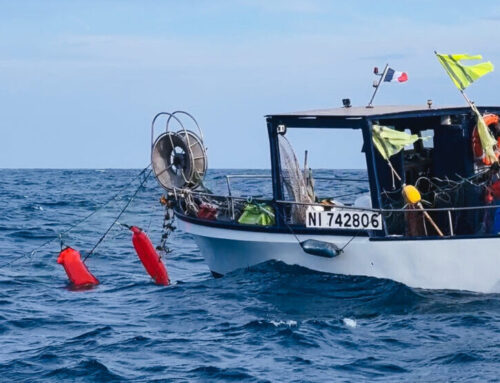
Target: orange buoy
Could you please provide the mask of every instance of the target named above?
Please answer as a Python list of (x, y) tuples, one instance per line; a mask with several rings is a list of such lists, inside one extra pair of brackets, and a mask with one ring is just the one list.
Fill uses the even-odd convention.
[(169, 285), (170, 282), (166, 268), (147, 235), (140, 228), (133, 226), (129, 228), (133, 232), (132, 241), (135, 249), (138, 256), (149, 275), (152, 277), (156, 284), (163, 285)]
[(66, 272), (71, 283), (76, 286), (83, 286), (98, 285), (99, 281), (92, 275), (86, 266), (81, 259), (80, 253), (71, 247), (67, 247), (61, 251), (57, 259), (57, 263), (62, 264)]

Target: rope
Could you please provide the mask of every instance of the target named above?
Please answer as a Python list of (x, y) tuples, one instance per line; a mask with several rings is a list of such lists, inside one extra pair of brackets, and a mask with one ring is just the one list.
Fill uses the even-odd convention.
[(165, 213), (163, 222), (162, 227), (162, 232), (160, 244), (155, 249), (159, 251), (163, 251), (166, 255), (167, 254), (173, 251), (166, 244), (169, 237), (173, 232), (176, 228), (173, 225), (175, 218), (175, 214), (173, 214), (173, 209), (167, 206), (165, 208)]
[(348, 194), (336, 195), (330, 198), (334, 200), (337, 198), (340, 198), (352, 196), (356, 196), (357, 195), (366, 193), (370, 191), (369, 189), (362, 189), (362, 190), (355, 192), (350, 193)]
[(144, 178), (137, 189), (136, 189), (134, 193), (127, 202), (118, 215), (112, 223), (101, 237), (87, 255), (84, 257), (83, 262), (87, 260), (89, 256), (93, 254), (96, 249), (103, 241), (114, 226), (118, 221), (122, 215), (126, 210), (129, 206), (132, 201), (136, 196), (142, 187), (148, 179), (152, 171), (152, 169), (151, 169)]
[(352, 242), (359, 233), (360, 232), (362, 231), (360, 229), (359, 231), (355, 233), (352, 237), (340, 250), (340, 252), (343, 252), (346, 247)]
[[(286, 220), (286, 217), (279, 212), (279, 206), (277, 210), (277, 215), (281, 216), (283, 219), (283, 221), (289, 230), (292, 235), (294, 236), (297, 241), (298, 245), (302, 248), (302, 243), (296, 234)], [(355, 233), (343, 247), (339, 249), (339, 254), (343, 252), (346, 247), (352, 242), (359, 233), (361, 233), (361, 229)]]
[(138, 178), (143, 175), (145, 171), (149, 168), (150, 164), (147, 165), (138, 175), (134, 176), (131, 180), (121, 187), (117, 193), (111, 198), (97, 208), (81, 220), (74, 224), (70, 226), (65, 230), (61, 232), (56, 236), (52, 239), (48, 240), (39, 246), (33, 249), (28, 253), (24, 253), (5, 263), (0, 265), (0, 269), (8, 266), (18, 261), (23, 258), (27, 257), (31, 258), (39, 251), (43, 248), (54, 242), (58, 240), (62, 241), (63, 236), (71, 231), (81, 224), (86, 221), (113, 201), (131, 184)]
[(297, 241), (298, 245), (302, 248), (302, 245), (300, 240), (296, 234), (286, 220), (286, 218), (285, 214), (281, 214), (280, 210), (280, 206), (278, 205), (275, 210), (276, 216), (280, 216), (292, 235), (294, 236)]

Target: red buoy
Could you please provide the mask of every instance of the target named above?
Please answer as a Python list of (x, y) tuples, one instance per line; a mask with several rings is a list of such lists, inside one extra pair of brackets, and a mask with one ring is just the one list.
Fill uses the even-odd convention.
[(81, 259), (80, 253), (71, 247), (67, 247), (61, 251), (57, 259), (57, 263), (62, 264), (67, 274), (69, 279), (72, 284), (79, 287), (84, 286), (98, 285), (99, 281), (92, 275), (86, 266)]
[(152, 277), (156, 284), (163, 285), (169, 285), (170, 282), (167, 271), (161, 259), (147, 235), (138, 227), (133, 226), (129, 228), (133, 232), (132, 241), (137, 254), (149, 275)]

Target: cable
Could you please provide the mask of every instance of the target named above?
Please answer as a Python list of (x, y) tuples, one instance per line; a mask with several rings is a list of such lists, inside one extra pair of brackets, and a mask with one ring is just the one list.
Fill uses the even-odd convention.
[[(277, 214), (278, 215), (280, 215), (283, 219), (283, 221), (291, 233), (295, 238), (298, 244), (302, 249), (303, 247), (302, 243), (290, 225), (286, 222), (286, 218), (279, 212), (280, 208), (278, 205)], [(338, 254), (339, 254), (343, 253), (345, 248), (358, 236), (358, 234), (362, 232), (360, 229), (359, 231), (357, 231), (343, 247), (338, 250)]]
[(110, 231), (118, 221), (121, 216), (126, 210), (132, 201), (136, 196), (142, 187), (148, 179), (152, 171), (152, 169), (151, 169), (142, 181), (139, 186), (131, 197), (122, 209), (111, 225), (108, 228), (105, 232), (86, 256), (84, 257), (83, 262), (85, 262), (88, 257), (93, 254), (93, 253), (100, 244), (105, 238)]
[(343, 252), (346, 247), (350, 244), (359, 233), (360, 232), (362, 231), (360, 230), (356, 232), (352, 237), (340, 250), (340, 252)]
[(146, 170), (151, 166), (149, 164), (130, 180), (127, 184), (123, 185), (115, 195), (97, 208), (78, 222), (72, 225), (67, 229), (61, 232), (56, 236), (52, 239), (48, 240), (28, 253), (25, 253), (1, 265), (0, 264), (0, 269), (8, 266), (27, 256), (32, 257), (40, 250), (46, 246), (58, 240), (62, 240), (63, 236), (87, 220), (109, 204), (114, 200), (133, 182), (138, 178), (143, 175)]

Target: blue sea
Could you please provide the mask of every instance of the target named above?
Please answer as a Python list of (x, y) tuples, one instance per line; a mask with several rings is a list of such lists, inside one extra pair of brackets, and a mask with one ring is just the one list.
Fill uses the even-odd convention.
[[(130, 231), (116, 224), (86, 264), (102, 283), (94, 289), (79, 291), (70, 288), (64, 270), (56, 261), (60, 246), (59, 238), (36, 252), (32, 251), (78, 222), (123, 189), (115, 200), (62, 237), (63, 242), (86, 254), (96, 243), (137, 188), (139, 180), (132, 181), (141, 170), (0, 170), (0, 382), (297, 382), (465, 382), (500, 381), (500, 295), (413, 289), (393, 281), (362, 277), (330, 275), (273, 262), (234, 272), (219, 279), (213, 278), (192, 238), (178, 229), (167, 241), (172, 251), (164, 258), (173, 284), (169, 287), (153, 285), (132, 248)], [(164, 211), (159, 202), (162, 191), (151, 177), (119, 222), (139, 226), (148, 232), (155, 245), (160, 242)], [(269, 179), (235, 180), (233, 186), (263, 196), (270, 192)], [(208, 174), (213, 190), (225, 190), (223, 171), (213, 171)], [(334, 185), (334, 193), (351, 195), (367, 186), (362, 184)], [(336, 171), (339, 176), (362, 177), (360, 171)], [(270, 174), (253, 170), (253, 174)]]

